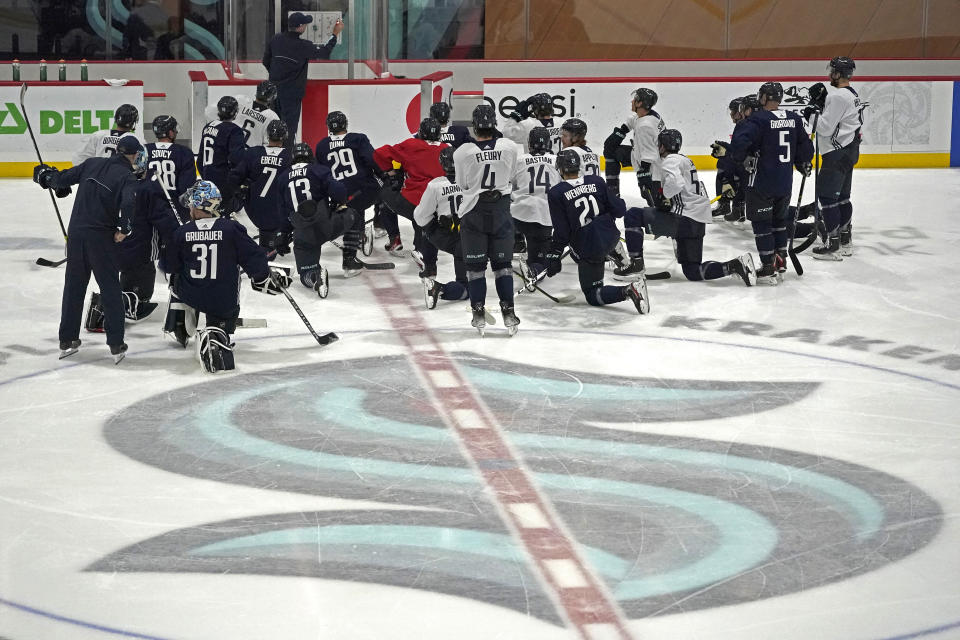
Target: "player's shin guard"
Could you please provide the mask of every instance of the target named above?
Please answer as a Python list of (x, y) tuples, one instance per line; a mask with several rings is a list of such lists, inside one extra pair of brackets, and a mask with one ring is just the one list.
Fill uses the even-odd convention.
[(197, 330), (196, 353), (197, 357), (206, 371), (213, 373), (220, 371), (232, 370), (235, 368), (233, 350), (233, 345), (230, 341), (228, 334), (222, 329), (218, 327), (207, 327), (209, 328)]
[(485, 275), (485, 269), (479, 270), (474, 270), (468, 266), (467, 276), (468, 282), (467, 287), (471, 304), (475, 307), (478, 305), (483, 306), (485, 302), (487, 287)]
[(104, 322), (105, 318), (100, 300), (100, 294), (95, 291), (91, 293), (90, 301), (84, 323), (85, 329), (90, 332), (104, 333)]
[(507, 302), (512, 306), (514, 297), (514, 288), (513, 274), (510, 267), (503, 268), (500, 264), (500, 268), (494, 267), (495, 286), (500, 302)]

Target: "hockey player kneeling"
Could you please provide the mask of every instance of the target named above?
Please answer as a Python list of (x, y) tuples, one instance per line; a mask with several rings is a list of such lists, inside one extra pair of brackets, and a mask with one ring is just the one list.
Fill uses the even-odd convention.
[[(218, 188), (212, 182), (199, 180), (184, 195), (184, 203), (190, 210), (191, 221), (178, 228), (167, 251), (167, 265), (170, 275), (171, 297), (164, 332), (170, 334), (185, 348), (195, 331), (197, 356), (206, 371), (234, 370), (233, 345), (229, 337), (235, 330), (240, 309), (238, 285), (241, 269), (250, 276), (254, 289), (273, 295), (279, 293), (290, 284), (289, 275), (281, 269), (271, 269), (264, 252), (249, 236), (241, 224), (227, 217), (219, 217), (221, 196)], [(200, 311), (206, 314), (206, 328), (196, 330), (197, 320)]]

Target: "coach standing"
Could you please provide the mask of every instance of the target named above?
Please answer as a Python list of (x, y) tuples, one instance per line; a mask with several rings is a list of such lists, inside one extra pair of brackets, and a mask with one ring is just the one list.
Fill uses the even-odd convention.
[(307, 25), (313, 21), (313, 17), (295, 11), (288, 18), (288, 30), (275, 35), (268, 43), (263, 58), (263, 63), (269, 72), (269, 79), (277, 84), (278, 90), (277, 100), (280, 118), (287, 124), (289, 131), (288, 144), (292, 145), (296, 141), (302, 101), (306, 88), (308, 64), (311, 59), (329, 59), (344, 24), (339, 18), (333, 28), (333, 36), (323, 45), (315, 45), (311, 42), (300, 38)]

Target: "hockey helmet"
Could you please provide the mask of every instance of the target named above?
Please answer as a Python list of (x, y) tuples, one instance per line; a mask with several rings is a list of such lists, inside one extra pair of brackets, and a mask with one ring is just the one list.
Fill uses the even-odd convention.
[(561, 174), (574, 173), (579, 174), (581, 167), (581, 161), (579, 153), (572, 149), (563, 149), (557, 154), (556, 167)]
[(331, 134), (337, 134), (346, 132), (348, 124), (348, 120), (345, 114), (340, 111), (333, 111), (328, 114), (326, 120), (326, 126)]
[(312, 163), (315, 161), (313, 152), (311, 148), (308, 144), (301, 142), (293, 146), (292, 153), (292, 164), (305, 163)]
[(549, 118), (553, 116), (553, 107), (551, 95), (547, 93), (536, 93), (528, 99), (529, 108), (531, 113), (540, 118)]
[(497, 125), (496, 113), (494, 107), (486, 102), (475, 107), (472, 113), (472, 123), (475, 130), (489, 130), (494, 129)]
[(278, 88), (276, 84), (269, 80), (265, 80), (257, 85), (255, 97), (257, 101), (268, 105), (273, 103), (277, 96), (278, 92)]
[(270, 122), (267, 127), (267, 136), (270, 141), (282, 141), (286, 139), (289, 133), (287, 125), (281, 120), (277, 119)]
[(658, 145), (670, 153), (678, 153), (682, 144), (682, 135), (677, 129), (665, 129), (658, 134)]
[(419, 126), (418, 134), (419, 138), (428, 141), (439, 141), (441, 133), (441, 127), (439, 122), (433, 117), (429, 117), (422, 120)]
[(454, 154), (454, 148), (448, 146), (441, 150), (439, 157), (440, 164), (446, 176), (452, 181), (453, 181), (455, 175)]
[(758, 110), (761, 106), (759, 101), (756, 95), (751, 94), (742, 98), (741, 111), (742, 113), (746, 113), (748, 110), (752, 112)]
[(742, 97), (738, 97), (733, 99), (729, 102), (728, 110), (732, 113), (738, 113), (742, 110), (743, 99)]
[(648, 110), (652, 109), (656, 104), (658, 100), (658, 95), (651, 89), (642, 87), (635, 90), (632, 95), (634, 101), (637, 106), (641, 106)]
[(114, 116), (114, 120), (117, 127), (131, 130), (135, 127), (139, 120), (139, 111), (134, 105), (128, 104), (121, 104), (116, 110)]
[(826, 70), (832, 75), (837, 74), (839, 77), (848, 78), (852, 77), (853, 73), (856, 68), (856, 64), (851, 58), (844, 56), (838, 56), (831, 59)]
[(185, 202), (181, 201), (185, 206), (208, 212), (216, 216), (220, 216), (220, 208), (222, 197), (219, 189), (213, 182), (204, 180), (198, 180), (192, 186), (188, 188), (184, 195)]
[(451, 111), (450, 105), (445, 102), (436, 102), (431, 105), (429, 111), (429, 115), (443, 125), (449, 122)]
[(232, 120), (236, 117), (239, 107), (238, 101), (233, 96), (225, 96), (220, 98), (217, 104), (217, 108), (218, 116), (221, 121), (227, 121)]
[(768, 100), (774, 102), (778, 103), (782, 101), (784, 92), (782, 85), (778, 82), (769, 81), (762, 84), (757, 93), (757, 99), (761, 105), (765, 104)]
[(528, 148), (530, 153), (536, 155), (542, 155), (551, 151), (552, 147), (552, 141), (548, 130), (543, 127), (534, 127), (530, 132), (528, 138)]
[(178, 131), (178, 122), (173, 116), (167, 115), (160, 115), (155, 117), (152, 123), (152, 128), (154, 133), (157, 138), (167, 138), (174, 139)]

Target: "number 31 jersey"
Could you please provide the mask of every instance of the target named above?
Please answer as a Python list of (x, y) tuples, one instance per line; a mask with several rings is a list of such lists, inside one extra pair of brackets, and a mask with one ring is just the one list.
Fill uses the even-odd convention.
[(374, 177), (380, 171), (373, 159), (374, 150), (367, 136), (361, 133), (350, 132), (345, 134), (331, 135), (321, 140), (314, 151), (317, 163), (328, 167), (334, 178), (344, 183), (350, 196), (374, 185), (379, 187)]

